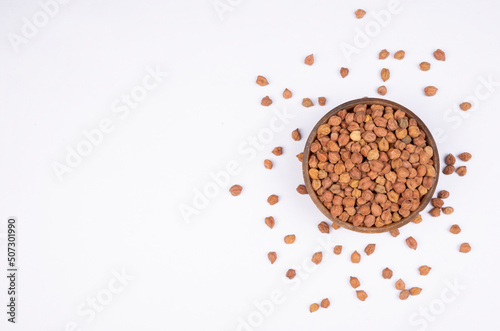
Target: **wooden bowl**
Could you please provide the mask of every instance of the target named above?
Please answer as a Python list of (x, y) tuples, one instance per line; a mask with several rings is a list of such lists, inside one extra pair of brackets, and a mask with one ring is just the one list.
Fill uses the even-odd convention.
[[(306, 187), (309, 195), (319, 210), (329, 219), (334, 223), (347, 229), (358, 232), (367, 233), (379, 233), (393, 230), (403, 226), (414, 220), (419, 213), (427, 206), (433, 196), (438, 183), (440, 168), (440, 164), (438, 151), (436, 143), (429, 130), (421, 119), (405, 107), (389, 100), (376, 98), (363, 98), (354, 100), (341, 104), (330, 111), (319, 120), (312, 130), (306, 142), (303, 158), (303, 175)], [(381, 227), (367, 227), (355, 226), (352, 224), (333, 217), (328, 210), (319, 199), (312, 187), (311, 180), (309, 174), (309, 166), (308, 162), (310, 154), (310, 146), (315, 139), (317, 130), (319, 126), (327, 122), (329, 118), (344, 108), (348, 110), (359, 104), (367, 104), (369, 106), (373, 104), (378, 104), (391, 107), (395, 110), (399, 109), (405, 112), (411, 118), (415, 119), (420, 129), (425, 132), (427, 144), (431, 146), (434, 150), (433, 159), (433, 164), (436, 170), (436, 176), (432, 187), (428, 191), (421, 201), (420, 206), (407, 217), (397, 222)]]

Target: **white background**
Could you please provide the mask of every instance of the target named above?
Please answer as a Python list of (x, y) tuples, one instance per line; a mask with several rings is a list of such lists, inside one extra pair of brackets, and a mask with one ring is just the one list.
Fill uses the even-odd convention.
[[(341, 43), (355, 45), (355, 36), (376, 20), (372, 14), (388, 8), (388, 0), (342, 1), (227, 1), (232, 8), (219, 16), (212, 0), (162, 1), (71, 1), (15, 51), (8, 36), (22, 35), (23, 24), (41, 10), (38, 1), (0, 0), (0, 213), (1, 269), (6, 270), (5, 237), (7, 217), (19, 218), (19, 288), (18, 324), (6, 323), (6, 278), (0, 280), (1, 329), (50, 331), (81, 330), (458, 330), (493, 330), (496, 326), (500, 247), (498, 239), (498, 138), (500, 87), (487, 91), (480, 79), (500, 82), (498, 34), (500, 4), (495, 1), (400, 1), (400, 11), (348, 60), (340, 48)], [(473, 156), (466, 177), (441, 175), (438, 188), (452, 192), (446, 204), (455, 207), (455, 214), (434, 219), (424, 212), (422, 223), (405, 225), (400, 236), (358, 234), (341, 229), (326, 235), (319, 232), (316, 225), (325, 219), (307, 196), (299, 196), (294, 189), (302, 182), (301, 164), (296, 160), (313, 125), (326, 112), (342, 102), (365, 96), (376, 97), (382, 67), (391, 69), (387, 98), (403, 104), (421, 117), (438, 139), (440, 155), (470, 151)], [(229, 196), (227, 184), (187, 223), (179, 211), (180, 205), (192, 205), (195, 193), (213, 182), (209, 174), (223, 171), (232, 159), (239, 164), (240, 173), (229, 180), (245, 187), (240, 197)], [(85, 139), (82, 131), (95, 129), (104, 118), (112, 120), (115, 129), (60, 181), (52, 168), (55, 162), (64, 164), (67, 152)], [(112, 108), (115, 101), (142, 83), (148, 69), (157, 67), (169, 75), (123, 120)], [(295, 117), (253, 156), (238, 151), (238, 147), (267, 128), (274, 112), (285, 110)], [(401, 302), (393, 285), (398, 278), (424, 289), (420, 295)], [(297, 267), (308, 260), (325, 239), (324, 260), (314, 272), (300, 271)], [(110, 300), (92, 319), (78, 311), (92, 296)], [(108, 285), (121, 270), (135, 278), (109, 298)], [(278, 290), (284, 300), (263, 317), (253, 303), (267, 301)], [(357, 276), (369, 297), (361, 303), (348, 283), (349, 276)], [(486, 96), (465, 114), (457, 106), (478, 90)], [(301, 99), (308, 96), (316, 103), (319, 96), (327, 97), (326, 107), (302, 108)], [(311, 314), (308, 305), (328, 296), (332, 306)], [(429, 84), (440, 88), (435, 97), (423, 96), (423, 88)], [(419, 242), (417, 251), (409, 250), (404, 241), (410, 234)], [(446, 62), (437, 62), (431, 55), (439, 47), (446, 52)], [(349, 258), (354, 249), (362, 253), (362, 262), (354, 266)], [(368, 257), (362, 252), (367, 243), (377, 243), (375, 254)], [(272, 214), (277, 221), (273, 231), (264, 225), (264, 217)], [(265, 75), (271, 84), (263, 88), (254, 83), (257, 75)], [(291, 266), (298, 269), (295, 283), (283, 277)], [(270, 207), (265, 201), (272, 192), (280, 196), (280, 203)], [(388, 266), (395, 272), (392, 280), (382, 280), (381, 271)], [(298, 237), (294, 245), (285, 245), (282, 237), (293, 232)], [(433, 267), (429, 275), (422, 278), (416, 269), (423, 264)], [(294, 143), (289, 132), (298, 127), (304, 139)], [(473, 248), (469, 254), (458, 253), (460, 243), (469, 242)], [(305, 56), (314, 52), (316, 61), (312, 67), (302, 64)], [(260, 106), (260, 99), (268, 94), (274, 101), (270, 108)], [(364, 19), (356, 20), (353, 12), (360, 7), (368, 11)], [(272, 266), (266, 258), (269, 251), (277, 251), (278, 261)], [(392, 57), (380, 62), (377, 53), (386, 47)], [(406, 50), (405, 60), (397, 61), (391, 55), (399, 49)], [(463, 232), (453, 236), (448, 230), (452, 224), (460, 224)], [(423, 73), (417, 66), (422, 61), (431, 62), (431, 70)], [(284, 154), (277, 158), (269, 152), (276, 146), (283, 146)], [(266, 157), (276, 165), (270, 172), (261, 165)], [(335, 244), (345, 247), (340, 256), (330, 255)], [(295, 95), (286, 101), (280, 94), (288, 87)], [(341, 66), (351, 69), (344, 80), (338, 72)], [(461, 284), (455, 294), (447, 283)]]

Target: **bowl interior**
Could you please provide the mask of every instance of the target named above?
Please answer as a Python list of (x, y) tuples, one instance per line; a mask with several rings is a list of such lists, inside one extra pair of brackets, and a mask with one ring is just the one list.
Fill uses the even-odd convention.
[[(320, 119), (312, 130), (306, 142), (303, 158), (303, 176), (308, 193), (314, 203), (324, 215), (334, 223), (338, 225), (353, 231), (365, 233), (378, 233), (390, 231), (398, 228), (407, 224), (416, 218), (419, 213), (427, 206), (433, 196), (438, 183), (440, 168), (439, 156), (436, 143), (429, 130), (421, 119), (407, 108), (390, 100), (375, 98), (364, 98), (349, 101), (334, 108), (326, 114)], [(407, 217), (398, 221), (382, 227), (367, 227), (355, 226), (352, 224), (333, 217), (328, 210), (319, 199), (312, 187), (311, 180), (309, 174), (309, 168), (310, 146), (315, 139), (317, 130), (319, 126), (327, 122), (329, 118), (344, 108), (348, 110), (359, 104), (367, 104), (368, 107), (374, 104), (393, 107), (394, 111), (399, 109), (406, 113), (409, 117), (415, 119), (420, 129), (425, 132), (427, 144), (432, 147), (434, 151), (433, 160), (433, 164), (436, 170), (436, 175), (434, 183), (425, 196), (421, 200), (420, 206)]]

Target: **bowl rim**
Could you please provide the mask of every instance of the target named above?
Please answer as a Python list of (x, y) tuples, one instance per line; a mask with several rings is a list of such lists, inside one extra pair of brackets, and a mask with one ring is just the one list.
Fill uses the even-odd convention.
[[(437, 145), (430, 131), (422, 120), (414, 113), (407, 108), (393, 101), (379, 98), (359, 98), (342, 103), (329, 111), (319, 120), (313, 128), (305, 144), (302, 164), (303, 176), (305, 184), (308, 194), (318, 209), (331, 221), (337, 225), (356, 232), (365, 233), (381, 233), (391, 231), (399, 228), (414, 220), (418, 215), (429, 203), (436, 189), (439, 178), (440, 168), (440, 160)], [(436, 176), (433, 184), (424, 197), (419, 207), (408, 216), (397, 222), (381, 227), (359, 227), (352, 224), (333, 217), (328, 210), (319, 199), (312, 187), (311, 180), (309, 174), (309, 166), (308, 162), (310, 154), (310, 146), (315, 139), (317, 130), (319, 126), (327, 122), (329, 118), (338, 112), (343, 109), (350, 109), (359, 104), (367, 104), (368, 107), (374, 104), (393, 107), (395, 111), (399, 109), (406, 113), (411, 118), (415, 119), (420, 129), (424, 131), (426, 135), (426, 141), (433, 149), (433, 164), (436, 170)]]

